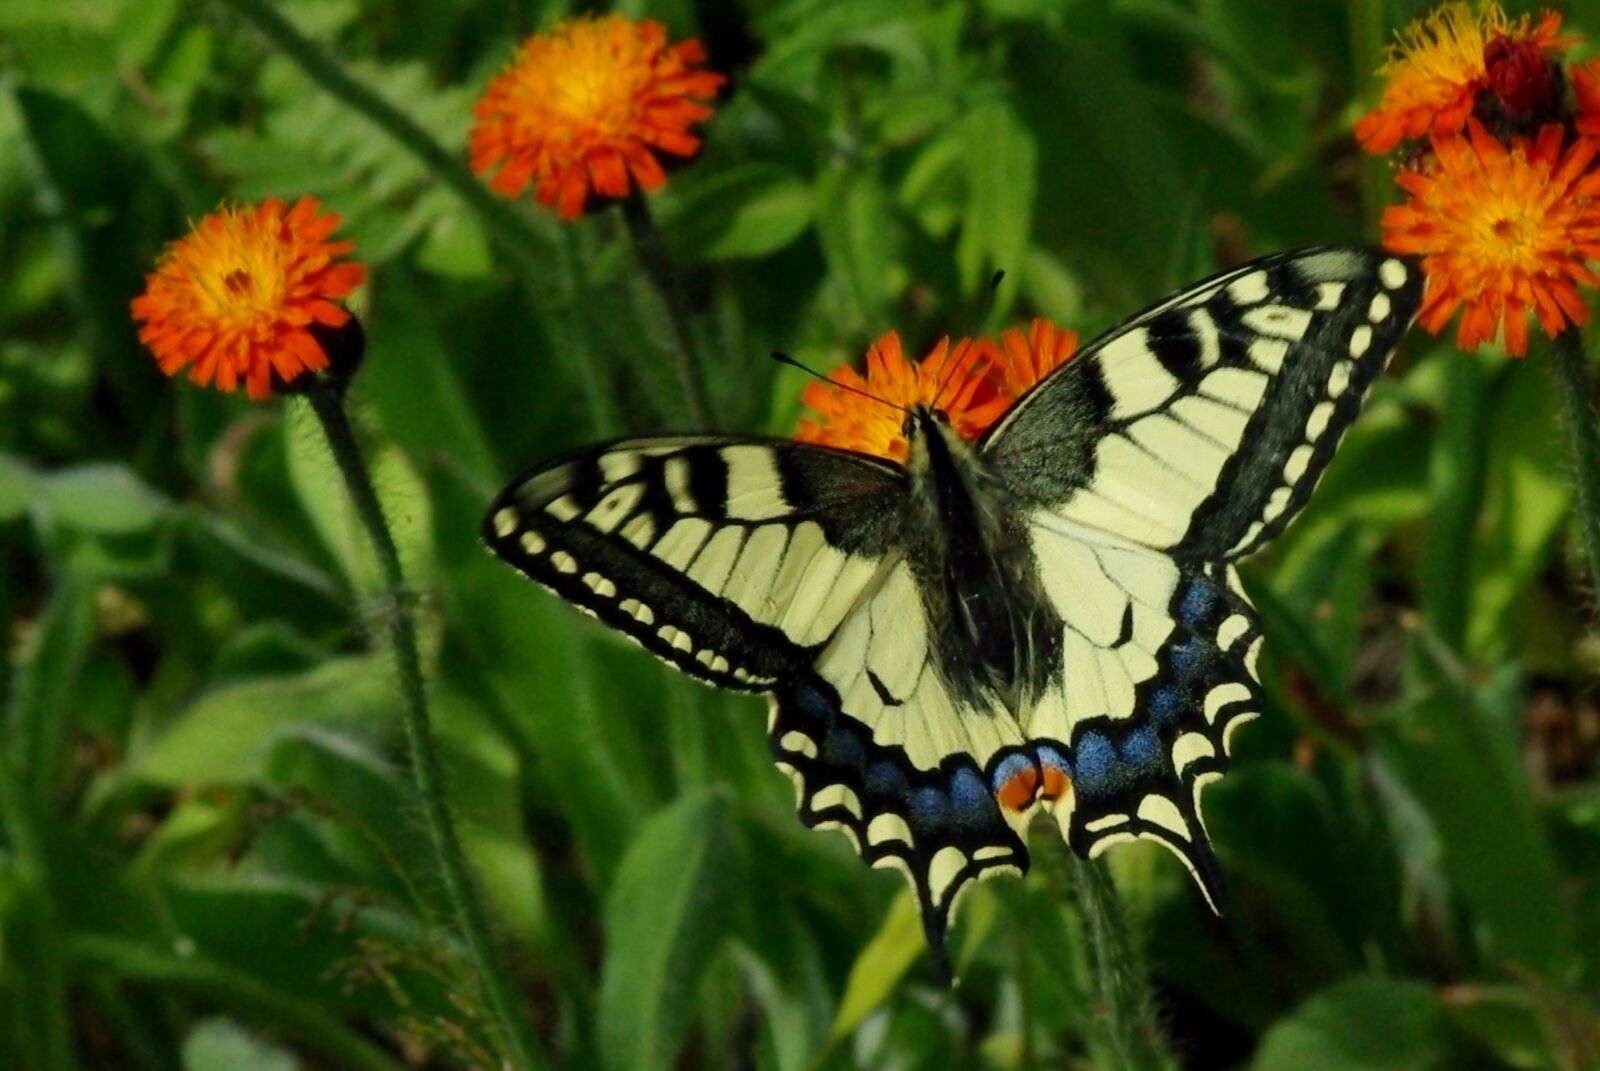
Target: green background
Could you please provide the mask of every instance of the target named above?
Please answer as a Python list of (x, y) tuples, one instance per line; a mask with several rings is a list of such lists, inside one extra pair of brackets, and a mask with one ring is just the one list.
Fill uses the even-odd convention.
[[(523, 201), (515, 234), (488, 220), (382, 130), (319, 88), (225, 4), (169, 0), (4, 0), (0, 10), (0, 612), (0, 746), (16, 777), (0, 823), (0, 1067), (28, 1070), (489, 1067), (492, 1033), (446, 913), (404, 767), (390, 667), (374, 640), (376, 571), (307, 409), (295, 402), (252, 403), (161, 378), (126, 314), (160, 248), (224, 198), (321, 196), (371, 269), (357, 302), (371, 345), (351, 400), (415, 588), (454, 803), (527, 1009), (556, 1067), (615, 1069), (1115, 1068), (1053, 832), (1038, 830), (1031, 876), (989, 882), (969, 897), (951, 942), (960, 988), (936, 987), (903, 881), (857, 863), (842, 838), (804, 831), (767, 756), (761, 704), (700, 690), (506, 571), (475, 539), (483, 503), (521, 467), (597, 436), (687, 428), (664, 316), (613, 209), (569, 225)], [(1174, 858), (1144, 844), (1112, 852), (1113, 871), (1154, 976), (1159, 1012), (1184, 1067), (1284, 1071), (1600, 1067), (1600, 804), (1592, 584), (1580, 570), (1550, 354), (1469, 356), (1417, 332), (1400, 354), (1300, 521), (1244, 574), (1266, 622), (1266, 714), (1238, 737), (1237, 769), (1206, 798), (1232, 905), (1214, 919)], [(966, 3), (632, 0), (621, 7), (701, 38), (730, 81), (699, 154), (651, 202), (689, 298), (721, 429), (789, 434), (805, 377), (766, 359), (773, 348), (831, 367), (892, 326), (919, 352), (937, 338), (1049, 317), (1088, 336), (1169, 290), (1229, 262), (1297, 244), (1372, 238), (1393, 168), (1356, 153), (1349, 123), (1374, 98), (1383, 42), (1421, 5), (1250, 0), (972, 0)], [(474, 98), (523, 35), (571, 11), (530, 1), (293, 0), (279, 11), (460, 158)], [(1600, 2), (1566, 4), (1570, 26), (1600, 34)], [(606, 385), (596, 413), (584, 376)], [(987, 278), (1008, 275), (986, 310)]]

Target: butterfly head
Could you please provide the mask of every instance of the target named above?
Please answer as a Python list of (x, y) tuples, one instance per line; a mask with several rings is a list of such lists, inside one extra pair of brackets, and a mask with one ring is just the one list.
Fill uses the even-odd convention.
[(942, 409), (926, 404), (919, 404), (908, 408), (901, 430), (909, 446), (905, 465), (913, 474), (947, 480), (956, 476), (959, 471), (967, 468), (972, 458), (972, 447), (954, 428), (947, 413)]

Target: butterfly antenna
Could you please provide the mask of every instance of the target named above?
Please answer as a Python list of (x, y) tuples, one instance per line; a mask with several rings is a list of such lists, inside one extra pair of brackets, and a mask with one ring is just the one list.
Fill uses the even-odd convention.
[[(1005, 275), (1004, 270), (996, 270), (980, 298), (974, 317), (975, 330), (980, 331), (994, 305), (998, 289)], [(935, 394), (931, 407), (937, 409), (945, 390), (954, 379), (956, 371), (968, 365), (966, 361), (952, 360), (951, 368), (947, 370)]]
[(797, 368), (834, 387), (869, 399), (901, 412), (910, 413), (909, 409), (859, 388), (836, 380), (814, 369), (781, 351), (773, 350), (770, 355), (776, 362)]

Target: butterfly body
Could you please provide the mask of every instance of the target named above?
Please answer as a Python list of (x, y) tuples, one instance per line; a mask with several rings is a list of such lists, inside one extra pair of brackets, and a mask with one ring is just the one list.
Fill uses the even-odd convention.
[(842, 832), (869, 864), (902, 869), (916, 890), (934, 954), (963, 893), (983, 877), (1027, 869), (1026, 831), (1036, 814), (1052, 816), (1072, 850), (1091, 856), (1120, 841), (1149, 838), (1176, 853), (1214, 906), (1222, 889), (1199, 809), (1203, 789), (1225, 773), (1233, 733), (1265, 704), (1255, 670), (1261, 632), (1234, 565), (1280, 532), (1302, 505), (1420, 305), (1423, 279), (1409, 263), (1363, 247), (1320, 247), (1266, 257), (1200, 282), (1113, 328), (1015, 403), (976, 443), (963, 440), (935, 408), (913, 408), (905, 420), (906, 463), (784, 440), (689, 436), (605, 444), (547, 462), (508, 487), (489, 509), (482, 532), (491, 549), (532, 578), (704, 683), (768, 695), (772, 756), (794, 783), (802, 822)]
[(1025, 520), (1002, 479), (988, 469), (979, 452), (956, 433), (943, 412), (917, 406), (906, 419), (908, 494), (903, 540), (926, 620), (940, 625), (933, 634), (945, 685), (971, 710), (982, 711), (996, 705), (1012, 711), (1026, 706), (1059, 668), (1056, 653), (1060, 625), (1038, 585), (1036, 564), (1025, 537)]

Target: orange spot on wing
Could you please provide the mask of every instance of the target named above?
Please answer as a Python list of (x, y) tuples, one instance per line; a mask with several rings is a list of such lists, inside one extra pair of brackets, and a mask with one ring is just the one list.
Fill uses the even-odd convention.
[(1039, 774), (1036, 767), (1029, 765), (1002, 783), (997, 793), (997, 797), (1002, 805), (1013, 812), (1022, 812), (1032, 805), (1037, 795), (1039, 784)]
[(1064, 772), (1052, 766), (1046, 765), (1043, 771), (1043, 787), (1042, 796), (1047, 802), (1052, 802), (1064, 796), (1071, 791), (1071, 781)]

